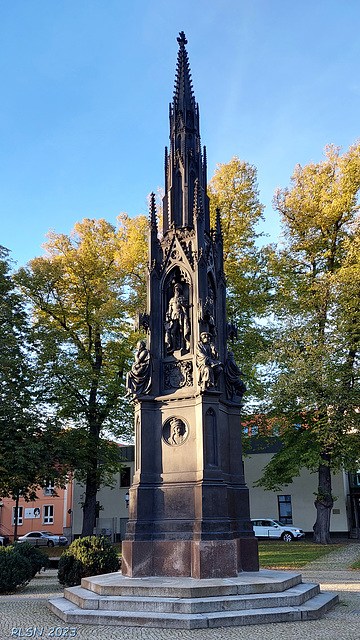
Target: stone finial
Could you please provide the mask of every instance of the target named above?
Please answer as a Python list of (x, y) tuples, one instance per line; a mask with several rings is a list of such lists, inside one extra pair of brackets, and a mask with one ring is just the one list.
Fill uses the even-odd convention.
[(187, 43), (188, 42), (185, 36), (184, 30), (179, 33), (179, 38), (178, 36), (177, 40), (180, 46), (185, 46)]

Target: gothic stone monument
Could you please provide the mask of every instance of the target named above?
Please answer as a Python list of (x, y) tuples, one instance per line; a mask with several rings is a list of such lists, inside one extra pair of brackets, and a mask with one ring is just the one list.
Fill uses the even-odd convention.
[(218, 211), (215, 230), (210, 229), (209, 202), (207, 194), (206, 150), (201, 148), (199, 126), (199, 110), (194, 98), (184, 32), (178, 39), (179, 47), (174, 97), (170, 109), (170, 149), (165, 151), (165, 195), (163, 201), (163, 234), (159, 240), (154, 195), (151, 199), (149, 233), (149, 257), (147, 291), (147, 313), (139, 316), (139, 324), (146, 328), (148, 344), (139, 343), (134, 365), (128, 376), (128, 389), (135, 403), (136, 460), (134, 481), (130, 491), (129, 520), (122, 553), (122, 574), (128, 576), (190, 576), (196, 578), (215, 578), (236, 576), (238, 571), (258, 571), (258, 553), (249, 515), (249, 497), (242, 470), (241, 429), (240, 420), (241, 398), (245, 388), (232, 355), (227, 352), (226, 286), (223, 268), (223, 242)]
[(245, 388), (232, 353), (227, 351), (227, 327), (220, 218), (218, 213), (214, 232), (210, 228), (208, 198), (206, 194), (206, 154), (200, 148), (199, 115), (191, 84), (185, 36), (180, 33), (178, 63), (174, 98), (170, 110), (170, 152), (166, 151), (163, 236), (158, 237), (154, 196), (151, 202), (149, 240), (148, 298), (147, 312), (139, 317), (139, 324), (147, 329), (147, 341), (138, 341), (135, 359), (127, 378), (128, 394), (135, 403), (136, 469), (130, 494), (129, 521), (122, 549), (122, 572), (83, 578), (80, 586), (65, 588), (64, 595), (49, 600), (48, 607), (67, 624), (118, 625), (193, 629), (313, 619), (319, 617), (338, 600), (336, 594), (320, 593), (318, 585), (301, 583), (301, 574), (258, 569), (257, 543), (249, 519), (249, 498), (242, 471), (240, 420), (241, 398)]

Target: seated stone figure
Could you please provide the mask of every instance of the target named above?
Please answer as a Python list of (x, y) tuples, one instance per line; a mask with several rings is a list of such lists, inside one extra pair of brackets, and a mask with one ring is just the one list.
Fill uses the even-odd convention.
[(228, 399), (233, 401), (237, 395), (241, 400), (246, 390), (246, 385), (240, 378), (241, 375), (244, 375), (239, 368), (235, 362), (233, 352), (229, 351), (227, 359), (225, 365), (224, 374), (225, 378), (226, 390)]
[(144, 341), (139, 341), (137, 344), (137, 350), (135, 354), (135, 360), (130, 372), (128, 372), (126, 380), (126, 386), (128, 390), (125, 397), (132, 396), (136, 396), (148, 393), (151, 387), (151, 357)]
[(201, 390), (211, 389), (215, 387), (218, 379), (223, 369), (222, 363), (219, 361), (218, 356), (219, 357), (214, 345), (211, 341), (211, 334), (207, 332), (203, 332), (200, 336), (200, 341), (197, 346), (196, 351), (196, 362), (199, 372), (199, 383)]

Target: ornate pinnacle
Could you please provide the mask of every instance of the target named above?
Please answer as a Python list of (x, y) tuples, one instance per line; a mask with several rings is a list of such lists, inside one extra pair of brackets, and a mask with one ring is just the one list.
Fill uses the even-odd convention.
[(193, 213), (194, 219), (199, 219), (201, 222), (203, 218), (203, 206), (201, 190), (199, 183), (199, 179), (197, 178), (196, 177), (194, 184), (194, 198)]
[(187, 43), (184, 32), (180, 32), (180, 37), (177, 38), (180, 48), (178, 54), (176, 78), (174, 96), (174, 103), (181, 111), (183, 108), (188, 109), (195, 110), (195, 100), (193, 92), (189, 63), (187, 53), (185, 46)]
[(222, 239), (221, 219), (220, 214), (220, 209), (218, 206), (216, 209), (216, 220), (215, 235), (216, 239)]
[(177, 38), (178, 44), (179, 42), (180, 47), (186, 45), (188, 41), (186, 39), (184, 31), (181, 31), (179, 34), (180, 37)]
[(149, 210), (150, 208), (149, 222), (151, 230), (156, 232), (157, 234), (157, 225), (156, 210), (155, 195), (153, 191), (150, 195), (150, 205)]

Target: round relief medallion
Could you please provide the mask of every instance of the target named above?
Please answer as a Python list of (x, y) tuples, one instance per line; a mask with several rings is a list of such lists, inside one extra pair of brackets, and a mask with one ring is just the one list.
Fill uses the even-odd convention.
[(188, 426), (183, 419), (177, 417), (174, 417), (167, 419), (163, 426), (163, 432), (162, 436), (164, 441), (171, 446), (177, 446), (183, 444), (186, 440), (188, 438), (189, 430)]

